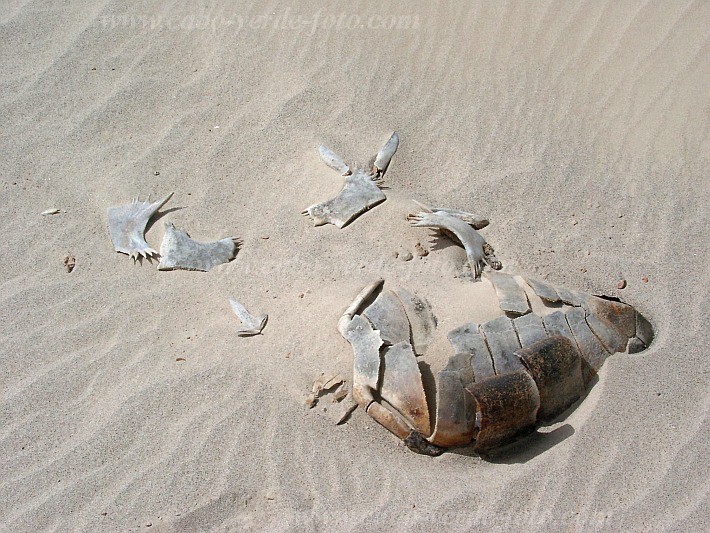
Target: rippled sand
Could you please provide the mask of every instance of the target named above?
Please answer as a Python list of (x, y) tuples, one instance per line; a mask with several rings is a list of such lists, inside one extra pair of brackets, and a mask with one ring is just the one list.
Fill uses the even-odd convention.
[[(654, 3), (620, 2), (387, 2), (244, 2), (160, 3), (6, 1), (0, 14), (0, 199), (0, 529), (8, 531), (160, 531), (571, 530), (707, 530), (709, 409), (707, 363), (710, 52), (710, 3), (701, 1)], [(322, 405), (310, 411), (302, 403), (319, 372), (350, 374), (351, 349), (334, 328), (339, 315), (361, 287), (379, 275), (428, 297), (442, 321), (455, 321), (467, 280), (455, 276), (466, 269), (459, 249), (435, 245), (431, 233), (405, 224), (411, 199), (480, 212), (492, 221), (483, 232), (508, 270), (624, 300), (651, 318), (658, 332), (653, 346), (638, 357), (618, 354), (608, 360), (588, 397), (567, 418), (518, 444), (494, 462), (457, 450), (434, 459), (413, 454), (359, 410), (345, 426), (335, 427)], [(209, 273), (163, 272), (114, 252), (106, 228), (106, 210), (140, 195), (176, 193), (146, 238), (157, 249), (168, 219), (200, 241), (238, 235), (244, 243), (236, 260)], [(395, 128), (403, 139), (386, 177), (388, 200), (344, 229), (314, 227), (299, 211), (339, 191), (340, 178), (320, 162), (315, 148), (323, 142), (348, 160), (366, 161)], [(228, 297), (270, 316), (263, 337), (239, 338)], [(404, 262), (393, 255), (413, 250), (418, 241), (432, 252), (425, 258)], [(73, 273), (62, 266), (66, 255), (77, 258)], [(47, 208), (62, 209), (58, 215), (39, 215)]]

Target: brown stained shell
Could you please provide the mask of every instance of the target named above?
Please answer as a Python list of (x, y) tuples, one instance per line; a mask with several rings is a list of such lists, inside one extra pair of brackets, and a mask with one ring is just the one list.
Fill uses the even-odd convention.
[(594, 375), (599, 370), (609, 354), (588, 326), (585, 317), (586, 312), (580, 308), (575, 308), (567, 311), (566, 318), (584, 360), (587, 364), (583, 366), (583, 372), (585, 384), (589, 382)]
[(489, 378), (475, 384), (467, 389), (473, 395), (480, 413), (480, 429), (477, 436), (474, 451), (480, 454), (486, 454), (504, 444), (511, 442), (516, 438), (530, 432), (534, 429), (540, 404), (540, 397), (534, 380), (527, 370), (522, 368), (517, 371)]
[(389, 402), (410, 424), (416, 430), (425, 436), (431, 435), (430, 417), (419, 367), (411, 345), (406, 341), (393, 345), (384, 352), (384, 368), (381, 391), (381, 396)]
[(628, 342), (628, 338), (621, 335), (617, 330), (610, 326), (608, 322), (592, 314), (587, 314), (586, 320), (590, 328), (601, 342), (609, 353), (611, 354), (625, 351)]
[(385, 408), (386, 402), (381, 403), (373, 402), (367, 407), (366, 412), (375, 420), (402, 440), (406, 439), (412, 431), (402, 416), (393, 409)]
[(516, 352), (532, 376), (538, 388), (540, 399), (540, 409), (538, 413), (538, 420), (551, 420), (563, 412), (585, 393), (581, 364), (581, 356), (575, 343), (564, 337), (555, 336), (537, 342)]
[(636, 336), (636, 312), (633, 307), (626, 304), (591, 296), (585, 300), (583, 307), (587, 308), (591, 314), (607, 322), (613, 326), (623, 335), (628, 338)]
[(644, 343), (646, 347), (650, 346), (653, 340), (654, 336), (653, 328), (648, 320), (640, 313), (636, 312), (636, 336), (640, 341)]
[(470, 361), (471, 355), (465, 354), (460, 354), (451, 358), (446, 368), (439, 372), (437, 382), (437, 407), (435, 427), (433, 435), (429, 440), (435, 445), (443, 447), (463, 446), (469, 444), (473, 438), (476, 411), (474, 399), (464, 387), (472, 385), (474, 381)]
[(521, 348), (521, 346), (511, 320), (507, 317), (503, 316), (489, 321), (480, 326), (482, 332), (493, 359), (493, 364), (496, 374), (503, 374), (515, 371), (523, 367), (518, 358), (514, 356), (514, 352)]

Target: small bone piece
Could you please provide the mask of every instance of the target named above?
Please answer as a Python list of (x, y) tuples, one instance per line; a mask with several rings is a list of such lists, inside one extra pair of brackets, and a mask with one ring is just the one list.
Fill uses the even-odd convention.
[(157, 255), (157, 251), (149, 247), (145, 240), (144, 235), (147, 224), (156, 212), (171, 198), (173, 193), (171, 193), (163, 199), (153, 203), (148, 200), (141, 202), (136, 198), (129, 204), (117, 207), (113, 207), (108, 210), (108, 218), (109, 234), (117, 252), (127, 254), (135, 260), (139, 257), (149, 257)]
[(508, 274), (496, 272), (492, 272), (485, 274), (491, 282), (492, 282), (499, 300), (499, 305), (503, 311), (519, 315), (523, 315), (527, 313), (531, 310), (526, 294), (523, 289), (519, 286), (514, 277)]
[(41, 215), (43, 216), (59, 214), (61, 212), (60, 209), (52, 208), (54, 209), (48, 209), (42, 212)]
[(191, 239), (185, 231), (176, 229), (172, 223), (166, 223), (164, 237), (160, 250), (161, 259), (158, 266), (158, 270), (173, 270), (180, 269), (198, 271), (208, 271), (218, 265), (231, 261), (236, 255), (238, 247), (234, 238), (226, 238), (215, 242), (203, 243)]
[(359, 215), (384, 201), (386, 197), (380, 189), (382, 179), (391, 159), (397, 148), (399, 140), (395, 131), (376, 157), (372, 168), (357, 168), (353, 170), (338, 156), (329, 149), (323, 146), (318, 149), (322, 159), (329, 167), (335, 170), (345, 177), (345, 184), (339, 194), (333, 199), (311, 206), (302, 213), (311, 217), (316, 227), (330, 223), (342, 229)]
[(447, 215), (452, 216), (461, 220), (472, 226), (475, 229), (481, 229), (489, 225), (489, 220), (484, 217), (471, 213), (460, 210), (454, 209), (435, 207), (431, 207), (415, 200), (412, 201), (424, 212), (431, 213), (441, 212)]
[(268, 319), (268, 315), (255, 316), (248, 312), (244, 306), (235, 299), (230, 299), (230, 304), (234, 313), (242, 323), (242, 327), (237, 332), (239, 336), (251, 336), (260, 334), (266, 324)]

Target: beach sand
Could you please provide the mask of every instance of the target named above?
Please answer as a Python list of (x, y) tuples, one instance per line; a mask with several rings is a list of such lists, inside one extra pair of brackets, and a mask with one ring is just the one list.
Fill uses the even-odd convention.
[[(708, 285), (708, 169), (710, 165), (710, 2), (375, 2), (167, 2), (5, 1), (0, 20), (0, 175), (2, 206), (0, 213), (0, 529), (4, 531), (444, 531), (450, 530), (611, 531), (708, 531)], [(443, 324), (455, 324), (469, 283), (462, 251), (406, 224), (413, 200), (480, 213), (492, 221), (482, 232), (508, 271), (603, 295), (619, 297), (649, 317), (657, 332), (653, 345), (641, 354), (609, 357), (588, 397), (564, 418), (488, 461), (464, 448), (433, 458), (415, 455), (358, 409), (346, 425), (334, 426), (327, 399), (310, 410), (303, 403), (319, 373), (351, 375), (352, 350), (336, 331), (337, 319), (361, 287), (380, 276), (429, 299)], [(114, 250), (107, 231), (107, 209), (137, 197), (161, 197), (176, 193), (145, 234), (149, 244), (158, 250), (167, 220), (204, 242), (234, 235), (244, 242), (236, 259), (207, 273), (156, 270), (156, 262), (139, 264)], [(402, 141), (386, 175), (387, 201), (341, 230), (331, 225), (317, 228), (300, 211), (337, 193), (343, 181), (317, 157), (322, 142), (349, 161), (367, 162), (395, 129)], [(229, 297), (270, 318), (262, 336), (241, 339)], [(413, 252), (417, 241), (431, 253), (405, 262), (393, 254)], [(76, 258), (71, 274), (62, 263), (67, 255)]]

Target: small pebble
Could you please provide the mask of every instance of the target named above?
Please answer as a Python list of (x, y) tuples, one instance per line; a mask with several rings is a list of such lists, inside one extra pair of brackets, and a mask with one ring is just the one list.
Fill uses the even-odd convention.
[(400, 256), (400, 258), (404, 261), (411, 261), (413, 258), (413, 256), (411, 252), (406, 252), (406, 253)]
[(618, 289), (623, 289), (626, 287), (626, 283), (627, 284), (625, 279), (622, 279), (618, 281), (617, 286)]
[(643, 276), (645, 277), (642, 277), (641, 279), (643, 283), (647, 283), (649, 281), (647, 277)]
[(428, 255), (429, 251), (423, 248), (421, 244), (422, 243), (417, 242), (415, 245), (415, 250), (416, 254), (420, 257), (424, 257)]
[(155, 176), (159, 176), (160, 174), (160, 172), (159, 171), (155, 171), (154, 174)]

